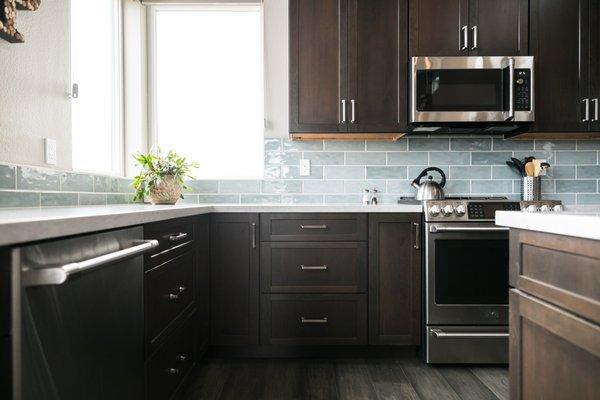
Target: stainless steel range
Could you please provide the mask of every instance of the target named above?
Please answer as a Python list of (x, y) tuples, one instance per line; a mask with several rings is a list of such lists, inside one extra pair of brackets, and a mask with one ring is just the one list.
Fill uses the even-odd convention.
[(495, 226), (495, 212), (499, 210), (535, 210), (558, 211), (561, 202), (549, 201), (533, 203), (522, 203), (501, 198), (487, 197), (483, 198), (452, 198), (425, 202), (425, 354), (427, 363), (508, 363), (508, 287), (509, 241), (508, 228)]

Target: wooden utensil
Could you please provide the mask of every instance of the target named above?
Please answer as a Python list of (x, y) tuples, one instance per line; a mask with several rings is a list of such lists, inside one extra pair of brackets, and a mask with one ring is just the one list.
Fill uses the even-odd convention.
[(529, 177), (533, 177), (535, 173), (535, 168), (533, 162), (529, 162), (525, 164), (525, 171), (527, 176)]
[(541, 164), (542, 164), (540, 160), (535, 159), (531, 162), (533, 162), (534, 168), (534, 176), (536, 177), (540, 175), (541, 169), (542, 171)]

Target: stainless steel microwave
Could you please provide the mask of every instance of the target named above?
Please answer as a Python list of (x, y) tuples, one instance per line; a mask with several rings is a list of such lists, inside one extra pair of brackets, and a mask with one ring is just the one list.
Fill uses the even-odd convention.
[(474, 57), (466, 56), (464, 57), (412, 57), (411, 62), (411, 106), (410, 119), (412, 124), (431, 123), (505, 123), (534, 122), (534, 58), (529, 56), (501, 57)]

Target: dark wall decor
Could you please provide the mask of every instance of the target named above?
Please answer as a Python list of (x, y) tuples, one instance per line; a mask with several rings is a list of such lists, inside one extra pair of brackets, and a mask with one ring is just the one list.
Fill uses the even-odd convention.
[(0, 38), (12, 43), (20, 43), (24, 42), (24, 37), (16, 28), (16, 10), (23, 10), (34, 11), (38, 9), (41, 3), (41, 0), (0, 0)]

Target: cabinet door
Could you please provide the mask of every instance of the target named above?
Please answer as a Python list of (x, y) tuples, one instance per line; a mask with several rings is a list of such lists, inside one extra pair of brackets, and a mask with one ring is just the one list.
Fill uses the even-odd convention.
[[(343, 116), (348, 113), (346, 57), (347, 31), (347, 0), (290, 0), (289, 18), (290, 22), (290, 132), (340, 132), (348, 130)], [(344, 113), (342, 102), (345, 102), (346, 113)]]
[(469, 11), (469, 55), (495, 56), (528, 55), (528, 0), (470, 0)]
[(591, 0), (590, 7), (590, 16), (589, 21), (595, 21), (589, 26), (590, 32), (590, 93), (592, 113), (594, 120), (591, 124), (590, 129), (595, 132), (600, 132), (600, 21), (600, 0)]
[(420, 328), (421, 306), (421, 235), (420, 231), (421, 221), (421, 214), (370, 214), (369, 219), (369, 343), (377, 345), (419, 345), (421, 334)]
[(405, 130), (407, 122), (406, 118), (407, 64), (407, 0), (348, 0), (348, 47), (349, 105), (349, 131), (373, 133), (380, 132), (397, 132)]
[(588, 131), (589, 123), (584, 121), (585, 99), (589, 98), (589, 41), (588, 18), (589, 8), (589, 0), (531, 0), (530, 15), (531, 38), (530, 52), (535, 58), (535, 117), (534, 132), (569, 132)]
[(468, 39), (465, 40), (464, 32), (468, 29), (468, 0), (410, 0), (410, 30), (409, 34), (410, 48), (410, 56), (455, 56), (468, 55)]
[(533, 399), (595, 399), (600, 391), (600, 381), (597, 374), (600, 369), (600, 327), (568, 312), (513, 288), (509, 297), (510, 305), (509, 360), (510, 400)]
[(258, 214), (213, 214), (211, 218), (211, 281), (212, 293), (211, 297), (212, 323), (212, 344), (217, 345), (258, 345), (259, 285)]

